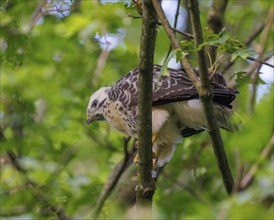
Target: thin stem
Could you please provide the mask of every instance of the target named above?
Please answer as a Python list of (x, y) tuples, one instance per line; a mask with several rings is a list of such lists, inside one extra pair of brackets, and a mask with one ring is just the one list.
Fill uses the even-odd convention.
[(103, 189), (97, 201), (93, 216), (93, 218), (98, 219), (105, 202), (117, 184), (125, 170), (128, 168), (129, 164), (133, 159), (133, 157), (136, 152), (135, 147), (133, 142), (133, 144), (130, 151), (128, 151), (128, 146), (130, 139), (131, 138), (126, 138), (124, 141), (124, 159), (117, 164), (113, 170), (112, 174), (109, 176), (108, 180)]
[(274, 141), (274, 135), (272, 135), (269, 142), (263, 149), (259, 157), (257, 162), (251, 166), (250, 170), (246, 173), (240, 182), (238, 191), (239, 190), (241, 191), (246, 189), (252, 182), (256, 173), (259, 168), (259, 167), (264, 159), (271, 154), (272, 151), (273, 153)]
[[(165, 29), (166, 33), (170, 40), (174, 49), (177, 50), (182, 51), (179, 43), (178, 40), (177, 40), (173, 30), (169, 23), (161, 6), (158, 0), (152, 0), (153, 5), (158, 16), (164, 29)], [(181, 60), (180, 60), (185, 70), (192, 81), (196, 89), (200, 87), (200, 82), (197, 75), (194, 71), (189, 62), (185, 57), (182, 57)]]
[[(179, 11), (180, 5), (181, 0), (178, 0), (177, 5), (175, 17), (173, 27), (175, 29), (177, 28), (177, 24), (179, 15)], [(165, 63), (169, 56), (172, 50), (172, 44), (170, 43), (168, 52), (164, 60), (164, 64)]]

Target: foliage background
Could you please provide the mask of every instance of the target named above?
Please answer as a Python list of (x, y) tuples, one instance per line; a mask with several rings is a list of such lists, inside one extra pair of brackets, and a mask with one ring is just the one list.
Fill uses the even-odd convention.
[[(102, 189), (115, 166), (124, 156), (124, 137), (104, 123), (94, 123), (88, 128), (85, 124), (85, 112), (89, 97), (92, 92), (104, 85), (110, 85), (130, 70), (138, 65), (141, 20), (130, 17), (129, 14), (138, 15), (133, 7), (125, 7), (125, 1), (114, 3), (84, 0), (75, 2), (71, 0), (50, 1), (20, 0), (5, 0), (0, 2), (1, 20), (0, 48), (1, 52), (1, 108), (0, 112), (1, 124), (1, 205), (0, 209), (1, 217), (13, 217), (26, 219), (51, 218), (61, 210), (70, 218), (89, 219)], [(248, 172), (252, 166), (258, 165), (252, 184), (241, 192), (230, 197), (226, 195), (214, 157), (208, 134), (203, 133), (187, 139), (179, 146), (173, 158), (163, 171), (157, 181), (157, 188), (154, 198), (154, 214), (156, 218), (171, 219), (193, 218), (226, 219), (230, 218), (245, 219), (272, 219), (274, 191), (273, 186), (273, 159), (270, 154), (273, 149), (273, 81), (265, 85), (256, 87), (258, 94), (262, 94), (253, 105), (254, 110), (250, 112), (250, 84), (235, 84), (234, 73), (249, 70), (253, 62), (237, 59), (234, 65), (224, 73), (231, 85), (237, 86), (240, 93), (233, 106), (245, 121), (242, 129), (236, 133), (221, 132), (234, 177), (238, 183)], [(242, 43), (260, 25), (265, 23), (268, 13), (274, 10), (272, 1), (229, 1), (225, 15), (226, 32), (234, 36)], [(103, 218), (129, 217), (129, 196), (122, 196), (121, 191), (133, 178), (137, 168), (131, 166), (132, 171), (124, 175), (112, 195), (107, 201), (102, 212)], [(169, 42), (162, 28), (159, 26), (155, 54), (155, 63), (162, 64), (169, 47)], [(211, 1), (200, 1), (200, 6), (202, 23), (206, 27)], [(265, 56), (273, 55), (273, 24), (267, 35)], [(263, 31), (252, 42), (250, 48), (256, 51), (264, 37)], [(260, 159), (261, 151), (270, 145), (270, 152)], [(265, 73), (273, 79), (273, 67)], [(193, 67), (197, 64), (196, 57), (190, 57)], [(178, 1), (170, 1), (176, 5)], [(184, 7), (183, 0), (180, 6)]]

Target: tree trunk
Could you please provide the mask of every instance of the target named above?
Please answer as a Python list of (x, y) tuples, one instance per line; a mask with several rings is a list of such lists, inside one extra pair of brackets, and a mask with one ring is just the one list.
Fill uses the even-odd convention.
[(155, 11), (152, 4), (150, 0), (144, 0), (143, 3), (142, 26), (142, 31), (140, 45), (140, 58), (139, 71), (138, 94), (138, 119), (140, 130), (139, 128), (138, 139), (139, 167), (138, 172), (138, 184), (136, 188), (136, 207), (139, 208), (147, 207), (150, 208), (152, 204), (152, 199), (154, 192), (155, 188), (151, 173), (152, 169), (152, 116), (152, 84), (154, 53), (156, 34), (156, 30), (157, 20)]

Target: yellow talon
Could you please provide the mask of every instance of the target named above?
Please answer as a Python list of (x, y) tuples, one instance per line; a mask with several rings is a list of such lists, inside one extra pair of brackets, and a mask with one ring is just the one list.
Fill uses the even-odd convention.
[(138, 165), (140, 161), (139, 160), (139, 156), (138, 151), (134, 158), (133, 163), (134, 161), (134, 164)]
[(152, 145), (153, 145), (156, 139), (157, 135), (156, 133), (152, 133)]

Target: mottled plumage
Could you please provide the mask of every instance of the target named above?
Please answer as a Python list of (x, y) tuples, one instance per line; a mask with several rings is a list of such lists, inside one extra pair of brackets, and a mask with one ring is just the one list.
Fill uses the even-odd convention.
[[(183, 137), (187, 137), (199, 133), (207, 128), (207, 124), (202, 105), (197, 92), (184, 70), (180, 70), (168, 69), (170, 75), (161, 75), (161, 65), (155, 65), (153, 71), (152, 131), (156, 138), (153, 143), (153, 150), (157, 157), (157, 162), (156, 166), (163, 166), (171, 157), (175, 149), (177, 144), (181, 142)], [(138, 67), (127, 74), (115, 83), (113, 87), (104, 87), (98, 90), (91, 96), (87, 109), (87, 123), (97, 120), (105, 120), (112, 126), (127, 136), (137, 137), (139, 127), (137, 121), (137, 106), (138, 100), (137, 96), (138, 88)], [(226, 87), (225, 78), (219, 73), (215, 73), (211, 80), (214, 93), (213, 97), (214, 107), (218, 122), (221, 127), (228, 130), (233, 130), (234, 126), (230, 121), (229, 118), (232, 113), (231, 107), (231, 103), (236, 97), (237, 91)]]

